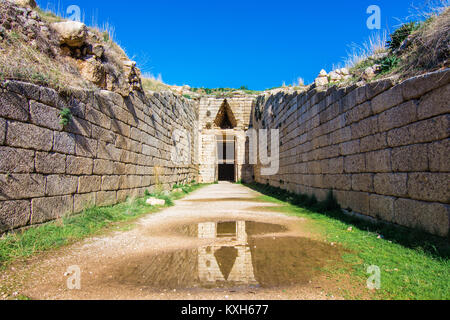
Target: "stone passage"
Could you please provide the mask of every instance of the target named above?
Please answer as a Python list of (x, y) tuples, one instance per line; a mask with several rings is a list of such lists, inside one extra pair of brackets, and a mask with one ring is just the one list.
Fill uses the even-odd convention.
[[(449, 190), (450, 172), (449, 151), (450, 69), (409, 79), (397, 85), (391, 78), (360, 86), (311, 88), (300, 91), (281, 89), (254, 96), (244, 94), (227, 97), (204, 96), (192, 101), (173, 93), (132, 93), (126, 97), (107, 91), (88, 91), (76, 90), (67, 97), (57, 94), (54, 90), (14, 81), (2, 82), (0, 94), (0, 232), (44, 222), (97, 205), (109, 205), (125, 200), (127, 196), (139, 196), (159, 185), (167, 189), (176, 183), (192, 181), (211, 182), (222, 180), (267, 183), (294, 192), (312, 194), (323, 200), (332, 189), (342, 207), (376, 218), (448, 237), (450, 223)], [(280, 133), (280, 169), (277, 175), (261, 176), (261, 165), (249, 165), (247, 132), (251, 129), (278, 129)], [(63, 128), (58, 117), (63, 108), (70, 108), (73, 118), (69, 125)]]
[(259, 174), (260, 170), (255, 170), (256, 182), (265, 183), (298, 193), (313, 194), (324, 200), (329, 190), (333, 190), (341, 206), (369, 216), (409, 227), (422, 229), (434, 234), (445, 236), (449, 235), (450, 169), (449, 153), (450, 70), (447, 70), (412, 78), (397, 85), (391, 80), (383, 80), (359, 87), (314, 89), (307, 92), (281, 93), (259, 97), (253, 117), (255, 128), (280, 129), (280, 170), (278, 175), (265, 177)]

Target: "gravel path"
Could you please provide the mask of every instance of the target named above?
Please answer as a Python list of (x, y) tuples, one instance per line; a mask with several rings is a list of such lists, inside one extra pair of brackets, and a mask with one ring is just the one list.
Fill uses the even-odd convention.
[[(276, 205), (258, 200), (259, 194), (241, 185), (226, 183), (221, 183), (199, 189), (182, 200), (176, 201), (176, 205), (157, 213), (139, 219), (136, 227), (129, 231), (112, 232), (105, 236), (88, 239), (82, 242), (32, 259), (26, 263), (16, 265), (2, 275), (3, 279), (20, 294), (36, 299), (196, 299), (231, 299), (338, 299), (329, 292), (335, 292), (342, 283), (312, 271), (318, 264), (340, 259), (335, 249), (308, 230), (308, 221), (266, 209)], [(221, 228), (216, 222), (236, 221), (256, 223), (255, 232), (260, 228), (269, 230), (251, 238), (244, 230), (233, 237), (208, 237), (208, 227)], [(70, 290), (66, 284), (71, 276), (66, 273), (72, 265), (81, 270), (81, 290)], [(221, 279), (221, 285), (204, 285), (204, 280)], [(300, 269), (294, 260), (297, 253), (304, 258)], [(286, 253), (279, 262), (276, 255), (278, 251)], [(230, 285), (226, 280), (237, 279), (238, 284)], [(284, 227), (282, 231), (275, 229), (274, 224)], [(288, 275), (286, 270), (299, 270)]]

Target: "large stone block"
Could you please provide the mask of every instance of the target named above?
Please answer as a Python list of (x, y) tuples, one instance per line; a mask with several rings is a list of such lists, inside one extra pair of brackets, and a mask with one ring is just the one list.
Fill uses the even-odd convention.
[(392, 170), (396, 172), (413, 172), (428, 171), (428, 145), (414, 145), (397, 148), (392, 149)]
[(381, 80), (369, 83), (366, 87), (366, 95), (368, 100), (369, 100), (383, 92), (391, 88), (394, 84), (394, 83), (393, 79), (385, 79)]
[(31, 223), (34, 224), (42, 223), (50, 221), (64, 217), (73, 213), (73, 196), (63, 196), (59, 197), (50, 197), (34, 199), (32, 201), (32, 206)]
[(450, 115), (445, 115), (414, 123), (404, 127), (392, 130), (388, 132), (388, 144), (392, 147), (413, 144), (437, 141), (449, 137)]
[(417, 106), (415, 100), (412, 100), (405, 103), (403, 103), (380, 114), (378, 121), (380, 131), (387, 131), (391, 129), (401, 127), (417, 120)]
[(93, 160), (89, 158), (70, 156), (68, 156), (66, 162), (66, 173), (72, 175), (89, 175), (93, 173)]
[(87, 108), (86, 106), (86, 120), (90, 121), (91, 123), (109, 130), (111, 127), (111, 118), (103, 113), (93, 108), (88, 106)]
[(96, 193), (92, 192), (94, 193), (80, 194), (75, 194), (74, 197), (74, 213), (78, 213), (83, 211), (84, 210), (91, 208), (95, 206), (95, 201)]
[(345, 117), (346, 123), (345, 121), (346, 125), (350, 125), (356, 122), (358, 122), (372, 115), (371, 105), (370, 102), (366, 102), (362, 104), (361, 104), (346, 112)]
[(96, 175), (110, 175), (114, 173), (114, 162), (109, 160), (97, 159), (95, 161), (94, 159), (94, 164), (93, 173)]
[(370, 209), (369, 194), (370, 193), (360, 192), (350, 191), (346, 193), (348, 198), (347, 204), (349, 208), (356, 212), (364, 214), (368, 214)]
[(60, 131), (63, 127), (60, 123), (59, 110), (54, 107), (48, 106), (35, 101), (30, 101), (30, 108), (31, 122), (39, 126), (54, 130)]
[(95, 125), (93, 125), (92, 128), (92, 137), (96, 138), (95, 139), (103, 141), (109, 143), (114, 143), (120, 136), (114, 133), (109, 130), (105, 129)]
[(401, 197), (406, 196), (408, 192), (407, 187), (408, 176), (404, 173), (381, 173), (375, 175), (374, 180), (374, 189), (376, 193), (381, 195), (396, 196)]
[(0, 146), (0, 173), (30, 173), (34, 171), (34, 157), (35, 151), (29, 150)]
[(328, 175), (324, 175), (323, 180), (324, 188), (332, 190), (351, 190), (352, 181), (351, 176), (352, 175), (338, 174), (332, 174)]
[(373, 172), (377, 173), (382, 172), (391, 172), (392, 170), (391, 157), (391, 150), (389, 149), (384, 149), (386, 150), (381, 150), (370, 152), (365, 154), (366, 158), (366, 168), (367, 172)]
[(416, 228), (444, 237), (449, 236), (450, 220), (450, 213), (449, 206), (441, 204), (424, 202), (407, 199), (399, 199), (395, 201), (394, 208), (394, 222), (400, 225), (412, 228)]
[(418, 109), (418, 119), (424, 119), (429, 118), (433, 116), (450, 113), (450, 84), (435, 90), (422, 97), (419, 104)]
[(98, 158), (117, 161), (120, 161), (122, 153), (122, 150), (117, 148), (115, 145), (106, 143), (101, 141), (98, 142), (97, 156)]
[(379, 132), (378, 125), (378, 116), (372, 116), (374, 117), (367, 118), (357, 123), (355, 123), (351, 126), (352, 138), (353, 139), (357, 139), (375, 134)]
[(102, 181), (102, 191), (114, 191), (119, 189), (120, 180), (120, 176), (103, 176)]
[(76, 176), (62, 175), (51, 175), (46, 178), (46, 196), (52, 196), (67, 195), (71, 194), (76, 193), (78, 184), (78, 180)]
[(358, 155), (353, 155), (345, 157), (344, 162), (344, 168), (346, 173), (355, 173), (366, 172), (366, 160), (364, 154), (356, 154)]
[(450, 151), (450, 139), (446, 139), (441, 141), (433, 143), (428, 145), (428, 151), (429, 163), (430, 171), (435, 172), (450, 172), (450, 163), (449, 159)]
[(10, 174), (8, 175), (0, 175), (0, 200), (25, 199), (35, 197), (39, 197), (44, 196), (45, 186), (45, 179), (43, 175), (35, 174)]
[(350, 155), (355, 154), (360, 152), (360, 140), (358, 139), (359, 140), (354, 140), (342, 143), (341, 145), (340, 143), (340, 154), (345, 156), (346, 155)]
[[(131, 195), (131, 190), (118, 190), (117, 193), (117, 202), (120, 203), (125, 202)], [(152, 192), (152, 189), (151, 191), (149, 187), (149, 191)]]
[(130, 137), (131, 128), (130, 126), (115, 119), (112, 119), (111, 123), (111, 127), (112, 131), (116, 133), (126, 137)]
[(408, 194), (412, 199), (428, 201), (435, 201), (443, 203), (450, 203), (450, 173), (431, 173), (426, 172), (422, 173), (413, 173), (409, 174), (408, 185)]
[[(13, 92), (32, 100), (39, 100), (40, 94), (40, 86), (25, 82), (17, 81), (7, 81), (6, 86), (6, 88), (9, 92)], [(24, 1), (29, 1), (27, 0), (21, 0)]]
[(97, 140), (84, 137), (85, 136), (76, 135), (75, 142), (76, 142), (75, 153), (77, 156), (88, 157), (94, 158), (97, 154)]
[(361, 152), (365, 152), (382, 149), (387, 147), (388, 146), (387, 139), (387, 132), (382, 132), (384, 133), (380, 133), (361, 138), (360, 143), (360, 150)]
[(143, 137), (141, 130), (138, 129), (133, 127), (134, 128), (131, 128), (130, 138), (136, 141), (141, 142), (142, 140), (142, 135)]
[(46, 129), (30, 124), (23, 123), (11, 121), (12, 122), (8, 122), (8, 128), (7, 132), (6, 143), (10, 146), (19, 147), (27, 149), (32, 149), (36, 150), (49, 151), (52, 149), (53, 141), (53, 131)]
[(117, 196), (115, 191), (100, 191), (102, 192), (97, 192), (96, 197), (96, 206), (108, 206), (115, 205), (117, 202)]
[(370, 211), (369, 216), (386, 221), (390, 222), (394, 222), (394, 203), (397, 198), (387, 196), (383, 196), (374, 194), (370, 194)]
[(65, 174), (66, 159), (66, 155), (56, 153), (40, 152), (36, 152), (36, 156), (35, 163), (36, 172), (44, 174)]
[(54, 136), (53, 151), (66, 154), (75, 154), (75, 146), (76, 144), (75, 139), (75, 135), (70, 133), (62, 132), (54, 132)]
[(395, 86), (389, 90), (384, 92), (372, 99), (372, 111), (376, 114), (380, 113), (402, 103), (403, 101), (402, 89), (401, 86)]
[(0, 201), (0, 233), (18, 228), (23, 227), (29, 224), (30, 220), (31, 210), (31, 201), (27, 200), (21, 201)]
[(356, 174), (352, 175), (352, 190), (354, 191), (373, 192), (374, 189), (373, 184), (373, 179), (374, 175), (372, 174)]
[(12, 92), (6, 91), (4, 92), (0, 91), (0, 117), (16, 120), (23, 121), (29, 120), (29, 107), (27, 99), (20, 95)]
[(450, 82), (450, 72), (447, 68), (446, 70), (429, 73), (408, 79), (401, 84), (403, 91), (403, 95), (405, 100), (415, 99), (419, 98), (428, 92), (435, 89), (445, 85)]
[(114, 174), (122, 175), (126, 174), (127, 169), (127, 165), (123, 163), (119, 162), (114, 162)]
[(50, 106), (56, 107), (57, 106), (60, 99), (59, 94), (53, 89), (45, 87), (40, 87), (40, 95), (39, 100), (40, 102)]
[(66, 131), (74, 134), (86, 137), (90, 137), (92, 132), (92, 124), (87, 121), (75, 116), (73, 116), (68, 126), (66, 126)]
[(344, 173), (344, 157), (340, 157), (336, 158), (333, 158), (328, 160), (328, 164), (327, 169), (328, 169), (328, 173), (335, 174)]
[(101, 190), (101, 177), (99, 176), (82, 176), (80, 177), (79, 178), (78, 189), (78, 193), (87, 193), (99, 191)]

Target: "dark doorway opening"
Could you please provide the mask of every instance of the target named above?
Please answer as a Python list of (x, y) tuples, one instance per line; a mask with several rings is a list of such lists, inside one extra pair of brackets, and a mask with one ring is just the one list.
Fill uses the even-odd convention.
[(236, 173), (235, 164), (235, 136), (219, 135), (217, 137), (218, 173), (218, 181), (226, 181), (235, 182)]
[(235, 182), (235, 165), (233, 164), (219, 164), (219, 181), (224, 181)]

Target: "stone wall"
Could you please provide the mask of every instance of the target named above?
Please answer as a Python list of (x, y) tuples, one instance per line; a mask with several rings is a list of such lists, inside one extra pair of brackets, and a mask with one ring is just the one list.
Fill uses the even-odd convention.
[(409, 227), (422, 229), (428, 232), (442, 236), (449, 235), (450, 169), (449, 125), (450, 117), (450, 69), (413, 78), (398, 84), (388, 79), (361, 86), (356, 85), (346, 88), (317, 88), (304, 92), (281, 93), (259, 97), (253, 116), (254, 128), (280, 129), (280, 174), (273, 176), (260, 176), (260, 166), (255, 166), (255, 180), (260, 183), (266, 183), (298, 193), (315, 194), (320, 201), (325, 198), (329, 190), (333, 190), (341, 206), (372, 217)]
[[(191, 145), (187, 146), (194, 156), (197, 149), (198, 133), (198, 116), (194, 102), (170, 93), (150, 93), (145, 96), (135, 92), (126, 98), (108, 91), (91, 91), (75, 90), (67, 97), (51, 89), (14, 81), (1, 83), (0, 92), (0, 233), (8, 230), (46, 222), (68, 214), (79, 212), (88, 207), (111, 205), (124, 201), (128, 196), (142, 196), (147, 188), (151, 192), (158, 184), (167, 189), (177, 182), (188, 182), (198, 179), (198, 166), (191, 164), (174, 164), (171, 157), (173, 149), (181, 139), (174, 138), (173, 130), (179, 129), (192, 135)], [(60, 110), (70, 108), (73, 117), (69, 125), (63, 128), (59, 118)]]

